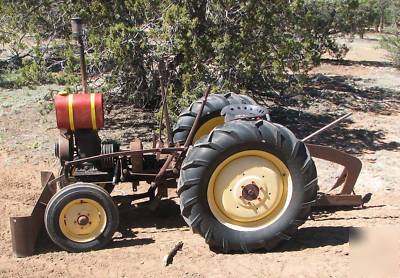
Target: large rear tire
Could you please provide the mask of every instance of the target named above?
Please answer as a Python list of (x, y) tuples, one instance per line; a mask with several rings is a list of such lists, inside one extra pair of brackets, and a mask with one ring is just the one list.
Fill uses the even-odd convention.
[[(221, 114), (221, 110), (228, 105), (237, 104), (257, 104), (251, 97), (244, 95), (239, 95), (232, 93), (227, 93), (225, 94), (213, 94), (209, 96), (200, 119), (199, 127), (194, 136), (193, 141), (194, 143), (203, 136), (208, 134), (215, 127), (224, 123), (224, 118)], [(195, 119), (201, 108), (202, 100), (198, 100), (194, 102), (180, 114), (176, 124), (173, 129), (173, 139), (175, 144), (183, 144), (185, 141), (194, 123)]]
[(199, 233), (211, 247), (227, 252), (234, 251), (248, 252), (264, 248), (270, 250), (283, 240), (288, 239), (294, 234), (299, 226), (305, 222), (311, 211), (311, 205), (316, 198), (317, 188), (317, 177), (315, 165), (304, 143), (299, 140), (285, 127), (261, 120), (257, 122), (234, 121), (215, 128), (210, 135), (199, 140), (189, 152), (182, 165), (178, 186), (182, 216), (195, 233)]

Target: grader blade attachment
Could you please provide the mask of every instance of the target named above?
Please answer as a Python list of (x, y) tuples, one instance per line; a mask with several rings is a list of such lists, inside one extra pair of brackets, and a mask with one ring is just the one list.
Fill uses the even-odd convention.
[(30, 216), (14, 217), (10, 217), (10, 222), (13, 253), (18, 257), (24, 257), (33, 255), (35, 251), (37, 241), (43, 226), (45, 209), (47, 204), (56, 191), (56, 186), (54, 174), (50, 172), (41, 172), (41, 181), (43, 188), (41, 195), (36, 203)]
[[(372, 195), (370, 192), (364, 196), (355, 194), (354, 188), (362, 167), (362, 161), (356, 157), (346, 153), (327, 146), (307, 144), (307, 147), (310, 152), (312, 157), (318, 158), (339, 164), (344, 167), (343, 171), (335, 183), (327, 193), (319, 193), (314, 207), (321, 208), (331, 207), (329, 208), (354, 207), (361, 206), (369, 201)], [(338, 194), (329, 194), (335, 189), (340, 188), (338, 187), (343, 186)]]

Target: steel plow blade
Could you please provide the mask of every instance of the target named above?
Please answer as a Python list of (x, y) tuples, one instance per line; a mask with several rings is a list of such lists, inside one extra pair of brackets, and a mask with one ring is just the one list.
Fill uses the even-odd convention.
[[(316, 202), (313, 206), (319, 208), (341, 208), (362, 206), (370, 200), (372, 194), (370, 192), (364, 196), (356, 194), (354, 190), (355, 185), (361, 171), (362, 165), (361, 160), (356, 157), (346, 153), (327, 146), (307, 144), (307, 147), (310, 152), (311, 156), (317, 158), (329, 161), (340, 165), (344, 167), (341, 174), (335, 183), (327, 193), (319, 192)], [(340, 187), (342, 187), (338, 194), (331, 194), (330, 192)]]
[(41, 181), (43, 188), (41, 195), (36, 203), (30, 216), (10, 217), (10, 223), (13, 253), (18, 257), (24, 257), (33, 255), (35, 251), (37, 242), (43, 227), (45, 209), (47, 204), (51, 198), (56, 192), (56, 186), (54, 174), (51, 172), (41, 172)]

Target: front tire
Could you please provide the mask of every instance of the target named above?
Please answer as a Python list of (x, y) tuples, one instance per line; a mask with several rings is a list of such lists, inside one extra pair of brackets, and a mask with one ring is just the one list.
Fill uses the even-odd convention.
[(49, 202), (46, 208), (44, 219), (46, 229), (48, 234), (52, 241), (66, 251), (75, 252), (79, 252), (100, 249), (106, 245), (111, 239), (118, 227), (119, 223), (119, 215), (117, 207), (108, 193), (102, 188), (96, 185), (87, 183), (77, 183), (65, 187), (54, 195)]
[(283, 240), (291, 237), (300, 225), (304, 223), (311, 211), (311, 204), (315, 200), (317, 191), (317, 178), (315, 165), (305, 145), (286, 128), (266, 121), (251, 122), (245, 121), (233, 121), (216, 128), (206, 137), (197, 142), (189, 152), (182, 165), (178, 188), (182, 215), (193, 231), (200, 234), (212, 248), (226, 252), (235, 251), (249, 252), (263, 248), (270, 250)]

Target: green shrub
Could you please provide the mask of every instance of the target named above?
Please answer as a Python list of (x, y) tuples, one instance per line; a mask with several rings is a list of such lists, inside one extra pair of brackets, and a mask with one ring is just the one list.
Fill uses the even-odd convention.
[(389, 56), (391, 60), (395, 67), (400, 68), (400, 36), (396, 35), (391, 35), (393, 36), (384, 36), (381, 42), (382, 46), (389, 52)]

